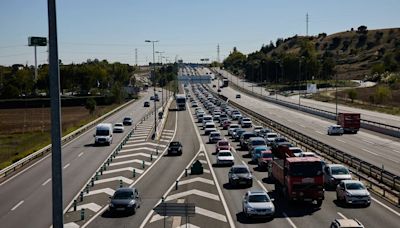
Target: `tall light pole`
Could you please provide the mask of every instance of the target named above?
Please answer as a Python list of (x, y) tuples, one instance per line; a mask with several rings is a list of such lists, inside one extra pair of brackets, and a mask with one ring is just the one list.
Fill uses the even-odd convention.
[(145, 42), (150, 43), (152, 43), (153, 53), (153, 63), (152, 61), (153, 69), (153, 79), (154, 97), (154, 122), (155, 120), (154, 127), (154, 140), (157, 132), (157, 117), (156, 98), (156, 75), (155, 62), (155, 58), (154, 43), (159, 42), (158, 40), (145, 40)]
[(298, 83), (298, 90), (299, 100), (298, 105), (300, 110), (301, 103), (300, 98), (301, 100), (300, 86), (301, 88), (301, 65), (302, 61), (304, 58), (304, 56), (301, 56), (299, 59), (299, 68)]
[(276, 101), (277, 99), (278, 84), (277, 80), (278, 72), (278, 64), (280, 67), (280, 62), (281, 61), (277, 60), (275, 61), (276, 65), (275, 70), (276, 68), (275, 81), (275, 89)]
[[(159, 54), (159, 57), (161, 65), (162, 67), (162, 56), (163, 58), (162, 54), (166, 52), (156, 51), (155, 53)], [(162, 108), (164, 103), (163, 86), (162, 85), (161, 88), (161, 97), (162, 97), (161, 102)], [(163, 83), (165, 82), (163, 81), (162, 81)]]

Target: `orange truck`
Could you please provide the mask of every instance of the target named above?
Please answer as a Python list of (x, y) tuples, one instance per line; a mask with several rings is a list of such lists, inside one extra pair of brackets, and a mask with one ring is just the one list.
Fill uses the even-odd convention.
[(345, 133), (357, 133), (360, 127), (360, 113), (338, 113), (337, 124), (341, 126), (343, 129)]

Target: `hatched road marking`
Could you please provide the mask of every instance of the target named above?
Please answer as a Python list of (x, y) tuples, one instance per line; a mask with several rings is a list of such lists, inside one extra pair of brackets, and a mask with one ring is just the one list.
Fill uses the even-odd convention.
[[(134, 167), (133, 169), (133, 167), (126, 167), (122, 168), (116, 169), (111, 170), (103, 171), (103, 174), (108, 174), (120, 172), (127, 171), (133, 172)], [(135, 172), (139, 174), (143, 173), (143, 170), (136, 168), (135, 168)]]
[[(88, 209), (94, 212), (98, 212), (101, 208), (102, 207), (97, 204), (93, 203), (87, 203), (89, 204), (85, 204), (77, 206), (76, 210), (79, 211), (82, 209)], [(72, 212), (74, 210), (73, 206), (68, 212)]]
[(214, 182), (211, 180), (200, 177), (195, 177), (197, 178), (193, 178), (181, 181), (178, 182), (178, 185), (181, 185), (188, 184), (196, 182), (200, 182), (212, 185), (214, 185)]
[(51, 181), (51, 178), (48, 179), (41, 185), (44, 186)]
[(187, 191), (183, 192), (182, 192), (172, 195), (166, 197), (165, 201), (169, 201), (177, 199), (194, 194), (195, 195), (201, 196), (207, 198), (218, 201), (220, 201), (219, 196), (217, 195), (206, 192), (200, 190), (194, 189), (190, 190)]

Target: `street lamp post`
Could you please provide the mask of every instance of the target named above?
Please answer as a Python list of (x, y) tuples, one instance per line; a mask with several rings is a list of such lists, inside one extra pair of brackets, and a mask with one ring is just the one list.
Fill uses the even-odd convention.
[(301, 83), (301, 63), (304, 58), (302, 55), (299, 59), (299, 68), (298, 83), (298, 92), (299, 98), (298, 105), (299, 107), (298, 106), (299, 110), (301, 106), (301, 95), (300, 91)]
[[(159, 54), (159, 57), (161, 65), (162, 67), (162, 58), (163, 58), (162, 54), (166, 52), (156, 51), (155, 53)], [(162, 108), (164, 104), (163, 86), (162, 85), (161, 88), (161, 97), (162, 97), (161, 102)], [(164, 83), (163, 79), (162, 82)]]
[(280, 63), (279, 60), (277, 60), (275, 61), (276, 65), (276, 69), (275, 80), (275, 89), (276, 101), (277, 99), (278, 84), (277, 80), (278, 72), (278, 63), (280, 67)]
[(155, 58), (154, 43), (159, 42), (158, 40), (145, 40), (145, 42), (150, 43), (152, 43), (153, 53), (153, 74), (154, 80), (153, 78), (154, 98), (154, 122), (155, 120), (154, 127), (154, 140), (157, 132), (157, 117), (156, 98), (156, 75), (155, 62)]

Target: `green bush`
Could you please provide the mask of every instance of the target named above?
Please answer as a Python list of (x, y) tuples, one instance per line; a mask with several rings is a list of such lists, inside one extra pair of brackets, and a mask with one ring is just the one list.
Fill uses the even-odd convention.
[(86, 102), (85, 108), (88, 109), (90, 114), (93, 114), (96, 108), (96, 101), (92, 98), (88, 98)]

